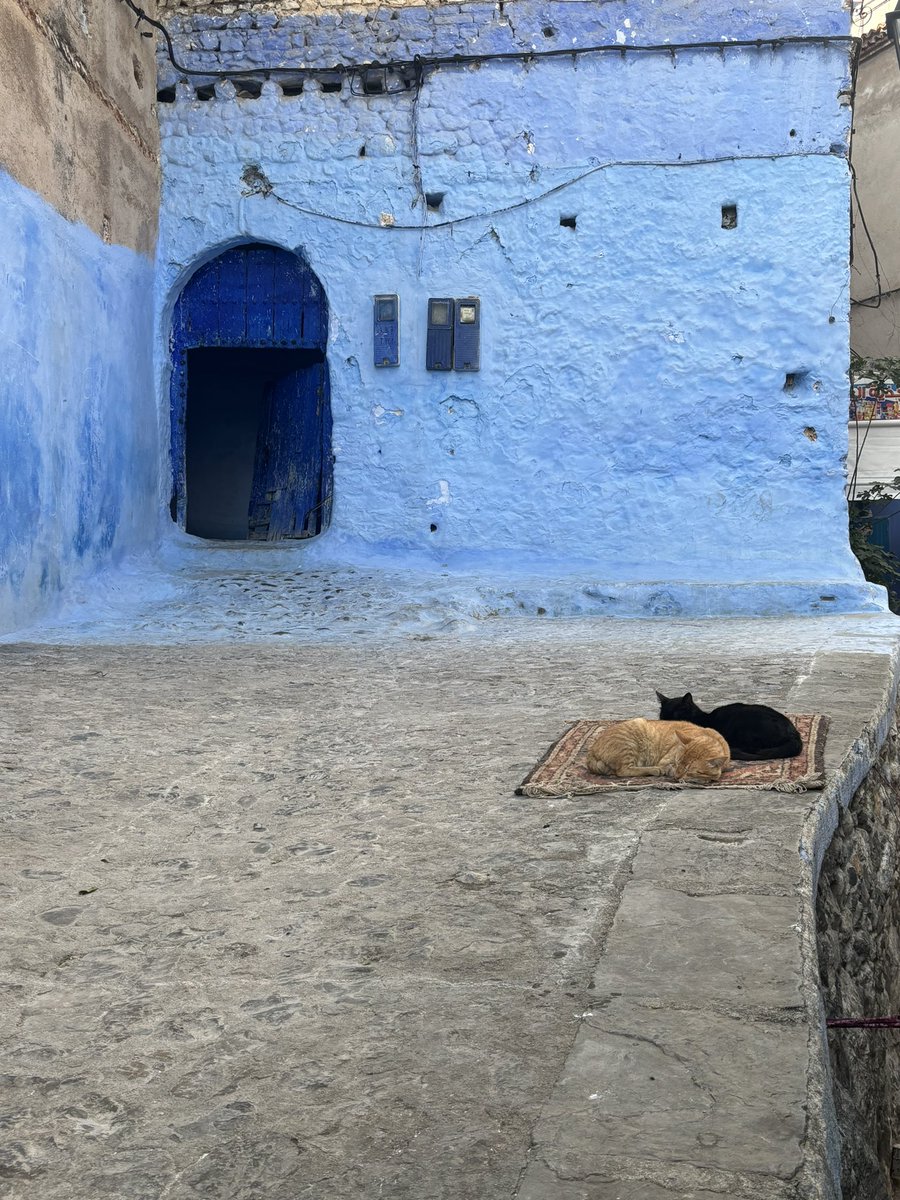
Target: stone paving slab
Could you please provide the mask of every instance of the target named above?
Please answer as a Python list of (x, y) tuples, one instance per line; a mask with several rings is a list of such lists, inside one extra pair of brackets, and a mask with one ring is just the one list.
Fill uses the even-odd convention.
[(787, 1181), (801, 1168), (805, 1122), (802, 1104), (806, 1086), (805, 1058), (807, 1034), (800, 1018), (789, 1024), (769, 1024), (668, 1007), (651, 1009), (617, 998), (586, 1016), (552, 1100), (546, 1104), (533, 1136), (544, 1162), (563, 1177), (576, 1178), (602, 1172), (611, 1153), (628, 1148), (662, 1164), (681, 1163), (743, 1175), (768, 1176)]
[(715, 1008), (723, 1005), (733, 1010), (745, 1007), (775, 1008), (783, 1012), (801, 1007), (801, 967), (792, 930), (799, 917), (798, 897), (745, 894), (691, 895), (647, 882), (639, 851), (632, 868), (634, 882), (625, 888), (594, 982), (596, 997), (653, 998), (667, 1005)]
[[(794, 874), (797, 855), (797, 828), (804, 815), (809, 800), (788, 799), (779, 793), (780, 808), (767, 820), (765, 811), (751, 801), (743, 819), (728, 805), (722, 805), (720, 790), (718, 803), (710, 806), (705, 823), (692, 827), (663, 824), (678, 819), (666, 809), (642, 837), (637, 870), (643, 879), (656, 881), (666, 889), (684, 892), (694, 897), (722, 897), (731, 893), (765, 896), (789, 896), (795, 893)], [(700, 812), (688, 818), (693, 821), (699, 820)]]
[(530, 623), (484, 635), (279, 644), (0, 646), (4, 688), (0, 709), (0, 888), (6, 913), (0, 940), (0, 1058), (5, 1065), (0, 1187), (11, 1200), (336, 1200), (377, 1197), (417, 1200), (706, 1200), (709, 1195), (799, 1200), (830, 1196), (821, 1164), (825, 1117), (815, 1104), (818, 1031), (807, 938), (811, 852), (802, 852), (811, 813), (823, 829), (840, 795), (645, 791), (564, 800), (515, 798), (513, 787), (573, 716), (654, 715), (653, 690), (689, 686), (710, 702), (746, 695), (785, 707), (831, 706), (842, 686), (829, 763), (863, 763), (896, 677), (887, 627), (832, 623), (829, 634), (799, 621), (793, 639), (782, 621), (736, 643), (702, 622), (680, 630), (646, 623)]

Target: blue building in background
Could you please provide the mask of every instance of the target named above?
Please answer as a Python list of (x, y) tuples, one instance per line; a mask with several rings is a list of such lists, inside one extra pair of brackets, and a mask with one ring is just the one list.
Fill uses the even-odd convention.
[[(516, 2), (310, 13), (173, 14), (169, 21), (180, 66), (160, 58), (160, 110), (164, 182), (158, 276), (160, 405), (174, 414), (171, 509), (191, 529), (191, 476), (178, 421), (192, 406), (191, 370), (203, 388), (200, 362), (182, 376), (173, 314), (197, 270), (240, 247), (276, 247), (326, 298), (329, 330), (320, 343), (329, 395), (308, 457), (297, 468), (329, 481), (306, 557), (593, 578), (599, 612), (836, 611), (881, 605), (848, 549), (843, 488), (847, 406), (848, 16), (841, 4), (789, 1), (748, 9), (726, 4)], [(396, 298), (394, 326), (396, 366), (376, 352), (378, 297)], [(241, 487), (248, 507), (260, 461), (259, 426), (245, 436)], [(454, 339), (469, 337), (478, 357), (465, 368), (453, 356)], [(252, 325), (251, 275), (233, 299)], [(234, 439), (219, 460), (238, 453)]]
[[(119, 208), (112, 214), (58, 202), (21, 168), (0, 180), (11, 214), (0, 241), (10, 287), (0, 301), (0, 349), (4, 354), (5, 574), (0, 580), (0, 628), (25, 622), (94, 569), (173, 535), (236, 542), (285, 541), (303, 565), (344, 562), (557, 583), (579, 598), (571, 610), (638, 615), (855, 611), (884, 607), (883, 592), (866, 584), (848, 545), (844, 477), (847, 444), (849, 17), (840, 0), (777, 0), (748, 8), (723, 2), (551, 0), (345, 8), (209, 3), (159, 6), (175, 55), (159, 40), (157, 92), (162, 198), (154, 269), (155, 142), (134, 117), (130, 152), (146, 164), (144, 181), (100, 139)], [(147, 117), (153, 80), (136, 53), (128, 86), (112, 107), (99, 83), (90, 96), (126, 135), (135, 104)], [(117, 234), (117, 221), (144, 206), (144, 233)], [(150, 49), (126, 20), (115, 34)], [(94, 143), (67, 133), (75, 160)]]

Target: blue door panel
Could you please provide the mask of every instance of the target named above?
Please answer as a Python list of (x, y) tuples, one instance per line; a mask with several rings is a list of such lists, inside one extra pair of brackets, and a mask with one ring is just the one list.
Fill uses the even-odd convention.
[(304, 346), (310, 345), (302, 337), (301, 318), (305, 277), (312, 272), (297, 273), (293, 261), (282, 256), (278, 256), (273, 265), (273, 338), (276, 344)]
[(187, 286), (189, 291), (183, 292), (178, 305), (182, 309), (184, 342), (184, 346), (210, 346), (218, 343), (219, 274), (217, 259), (200, 269)]
[(314, 536), (322, 527), (323, 500), (330, 502), (330, 492), (325, 496), (327, 462), (323, 420), (325, 367), (323, 362), (297, 369), (279, 380), (269, 390), (267, 413), (257, 441), (256, 461), (249, 513), (250, 540), (271, 540)]
[(216, 261), (219, 270), (218, 287), (218, 344), (225, 346), (247, 345), (247, 312), (248, 306), (247, 253), (237, 255), (233, 252), (222, 256)]
[(305, 344), (309, 346), (323, 344), (327, 331), (321, 326), (323, 317), (319, 283), (311, 273), (304, 281), (303, 298), (303, 308), (301, 320), (301, 335)]
[(276, 381), (270, 388), (267, 415), (260, 430), (250, 508), (250, 539), (268, 539), (312, 536), (327, 526), (331, 507), (331, 426), (329, 377), (325, 354), (327, 335), (327, 303), (319, 280), (299, 256), (275, 247), (260, 244), (235, 247), (197, 269), (176, 303), (172, 327), (171, 430), (173, 486), (172, 514), (183, 526), (186, 506), (185, 447), (185, 415), (188, 398), (188, 351), (200, 347), (295, 348), (321, 352), (321, 360), (302, 365)]
[(171, 449), (173, 480), (170, 510), (172, 519), (184, 527), (186, 512), (185, 463), (185, 429), (187, 382), (187, 352), (183, 349), (174, 349), (170, 388), (171, 401), (170, 408)]
[(331, 519), (333, 490), (332, 422), (330, 392), (330, 377), (326, 361), (320, 365), (320, 379), (317, 392), (317, 413), (320, 435), (319, 464), (319, 487), (320, 505), (316, 519), (315, 534), (329, 527)]
[(273, 307), (275, 252), (270, 246), (248, 249), (246, 257), (247, 265), (246, 288), (247, 306), (247, 338), (249, 343), (262, 345), (271, 344), (274, 338), (274, 305)]

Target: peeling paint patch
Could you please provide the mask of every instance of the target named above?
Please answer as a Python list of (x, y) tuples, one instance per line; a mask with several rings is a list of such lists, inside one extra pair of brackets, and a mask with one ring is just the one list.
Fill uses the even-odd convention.
[(442, 479), (436, 482), (440, 494), (435, 498), (426, 499), (425, 503), (427, 507), (442, 506), (449, 505), (451, 501), (450, 487), (448, 481)]
[(385, 417), (394, 417), (399, 418), (404, 415), (404, 410), (399, 408), (393, 409), (388, 409), (378, 403), (371, 409), (374, 420), (377, 425), (386, 425)]

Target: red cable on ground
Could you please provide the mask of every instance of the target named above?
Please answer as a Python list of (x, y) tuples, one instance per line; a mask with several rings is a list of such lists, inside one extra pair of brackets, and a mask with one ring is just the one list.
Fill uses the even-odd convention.
[(831, 1028), (900, 1028), (900, 1016), (882, 1016), (884, 1017), (838, 1018), (832, 1018), (826, 1019), (826, 1027)]

